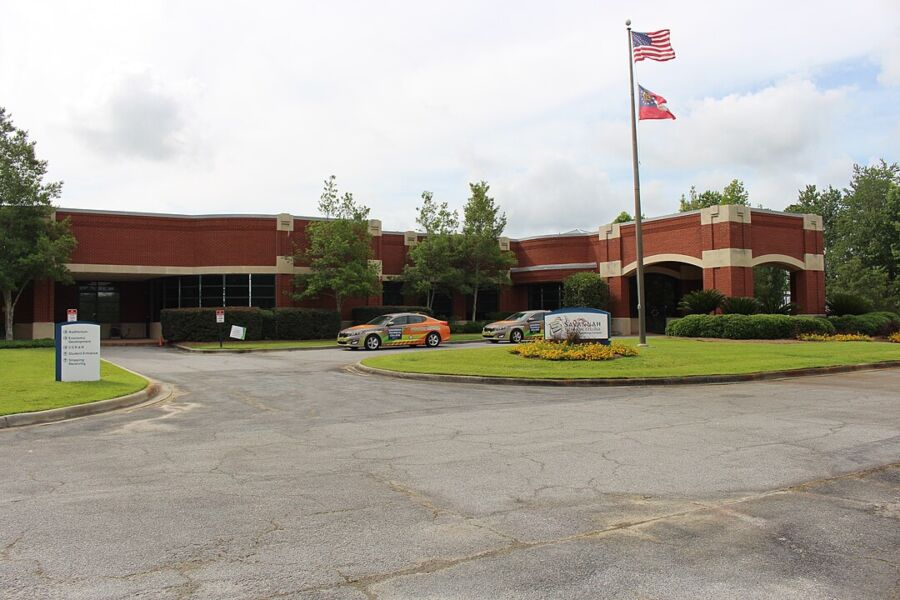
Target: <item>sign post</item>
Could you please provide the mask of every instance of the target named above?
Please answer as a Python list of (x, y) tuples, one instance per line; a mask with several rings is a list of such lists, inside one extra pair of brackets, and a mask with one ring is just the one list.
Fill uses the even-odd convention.
[(56, 381), (100, 381), (100, 325), (94, 323), (76, 322), (57, 323), (55, 340), (56, 352), (55, 377)]
[(220, 350), (223, 346), (223, 335), (222, 326), (225, 321), (225, 313), (224, 309), (216, 309), (216, 317), (217, 329), (220, 347)]

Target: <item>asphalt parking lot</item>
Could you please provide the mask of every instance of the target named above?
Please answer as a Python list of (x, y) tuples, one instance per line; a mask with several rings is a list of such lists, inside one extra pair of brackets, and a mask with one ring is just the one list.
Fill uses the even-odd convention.
[(197, 355), (153, 348), (107, 348), (104, 357), (176, 386), (176, 395), (165, 403), (55, 424), (0, 431), (0, 598), (305, 598), (314, 599), (599, 598), (900, 598), (900, 370), (894, 369), (778, 381), (700, 386), (616, 388), (555, 388), (433, 384), (362, 375), (346, 368), (362, 354), (339, 350), (231, 355)]

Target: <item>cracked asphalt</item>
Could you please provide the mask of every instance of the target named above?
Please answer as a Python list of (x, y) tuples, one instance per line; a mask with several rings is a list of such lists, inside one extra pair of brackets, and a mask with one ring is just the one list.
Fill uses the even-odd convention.
[(115, 362), (176, 386), (176, 395), (165, 403), (54, 424), (0, 431), (0, 598), (136, 598), (477, 599), (900, 598), (900, 370), (894, 369), (778, 381), (718, 385), (623, 388), (554, 388), (432, 384), (362, 375), (346, 368), (362, 355), (339, 350), (232, 355), (197, 355), (153, 348), (105, 348), (104, 355)]

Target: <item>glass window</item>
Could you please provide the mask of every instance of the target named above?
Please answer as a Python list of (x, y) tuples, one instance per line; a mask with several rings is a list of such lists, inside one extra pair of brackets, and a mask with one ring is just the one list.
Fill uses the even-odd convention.
[(386, 306), (395, 306), (404, 304), (404, 297), (402, 291), (403, 283), (398, 281), (384, 281), (382, 284), (383, 293), (382, 304)]
[(267, 274), (253, 274), (249, 277), (251, 292), (249, 300), (250, 305), (262, 308), (273, 308), (275, 305), (276, 290), (275, 281), (275, 275)]
[(404, 315), (405, 316), (399, 316), (392, 319), (392, 325), (397, 326), (401, 325), (405, 325), (409, 323), (409, 317)]
[(225, 306), (250, 306), (250, 276), (246, 274), (238, 275), (225, 275)]
[(407, 318), (409, 319), (408, 320), (409, 324), (415, 324), (424, 322), (426, 319), (426, 317), (419, 315), (412, 315)]
[(180, 277), (180, 307), (184, 308), (189, 307), (198, 307), (200, 299), (200, 277), (195, 275)]
[(79, 284), (78, 289), (78, 301), (79, 319), (101, 323), (118, 323), (120, 319), (120, 296), (118, 285), (112, 282), (92, 281)]
[(224, 275), (202, 275), (200, 283), (201, 285), (201, 306), (206, 307), (218, 307), (223, 305), (224, 299)]

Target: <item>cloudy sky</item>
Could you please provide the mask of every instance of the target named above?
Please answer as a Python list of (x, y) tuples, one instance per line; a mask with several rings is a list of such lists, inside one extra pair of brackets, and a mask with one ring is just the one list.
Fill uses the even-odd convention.
[(515, 236), (594, 228), (633, 207), (629, 126), (626, 18), (641, 32), (670, 27), (677, 60), (636, 64), (636, 80), (667, 99), (677, 121), (644, 121), (639, 126), (643, 199), (647, 216), (671, 213), (690, 186), (719, 189), (733, 178), (744, 179), (753, 203), (782, 210), (805, 184), (846, 186), (853, 164), (900, 157), (900, 1), (808, 2), (591, 2), (583, 1), (323, 2), (53, 2), (4, 0), (0, 25), (0, 102), (37, 142), (39, 155), (50, 162), (51, 177), (65, 181), (63, 207), (185, 213), (252, 213), (314, 215), (323, 179), (331, 174), (391, 230), (411, 229), (422, 190), (458, 208), (465, 204), (469, 181), (487, 180), (509, 218), (508, 233)]

